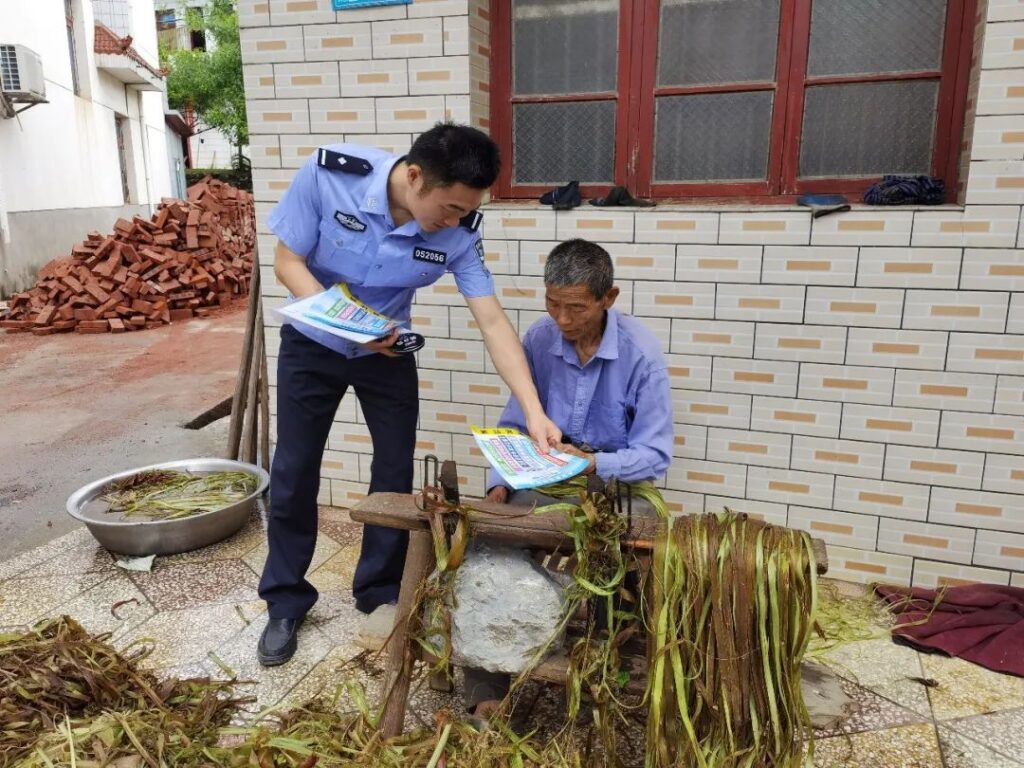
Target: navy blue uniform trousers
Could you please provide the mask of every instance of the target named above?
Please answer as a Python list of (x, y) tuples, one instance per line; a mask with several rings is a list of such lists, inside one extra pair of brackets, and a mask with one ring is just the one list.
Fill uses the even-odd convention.
[[(374, 445), (369, 492), (412, 492), (415, 440), (418, 411), (418, 380), (414, 356), (390, 357), (376, 354), (350, 359), (303, 336), (288, 324), (281, 329), (281, 344), (278, 362), (277, 397), (278, 440), (272, 465), (268, 530), (269, 553), (259, 585), (259, 596), (267, 602), (269, 618), (302, 618), (316, 602), (319, 593), (305, 577), (314, 553), (318, 527), (317, 501), (322, 457), (337, 408), (350, 386), (358, 399)], [(367, 525), (363, 533), (362, 546), (352, 588), (358, 610), (368, 613), (381, 604), (397, 601), (408, 542), (408, 532)]]

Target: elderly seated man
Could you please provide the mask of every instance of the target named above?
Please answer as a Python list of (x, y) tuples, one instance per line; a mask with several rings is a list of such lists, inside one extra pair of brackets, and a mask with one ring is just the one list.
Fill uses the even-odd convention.
[[(523, 345), (544, 410), (563, 432), (564, 451), (585, 458), (589, 464), (583, 475), (595, 473), (602, 479), (628, 483), (634, 488), (633, 513), (651, 515), (664, 503), (652, 481), (663, 474), (671, 462), (673, 442), (672, 404), (666, 362), (658, 340), (640, 321), (613, 308), (620, 291), (615, 285), (611, 256), (600, 245), (577, 238), (557, 245), (547, 259), (544, 274), (547, 317), (536, 322), (523, 337)], [(509, 691), (509, 675), (468, 667), (465, 671), (465, 698), (470, 711), (479, 716), (490, 715)], [(488, 478), (488, 501), (521, 505), (556, 503), (553, 493), (565, 496), (561, 489), (543, 488), (533, 491), (514, 491), (501, 484), (500, 476), (492, 471)], [(512, 396), (504, 409), (499, 425), (525, 431), (526, 419), (517, 401)]]

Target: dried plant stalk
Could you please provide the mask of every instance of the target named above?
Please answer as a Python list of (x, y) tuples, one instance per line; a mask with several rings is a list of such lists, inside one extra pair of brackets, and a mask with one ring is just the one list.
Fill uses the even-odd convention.
[(796, 768), (802, 764), (804, 747), (812, 741), (809, 718), (801, 693), (800, 666), (812, 632), (817, 596), (815, 561), (810, 538), (806, 533), (769, 525), (742, 515), (729, 512), (670, 520), (667, 533), (656, 542), (652, 579), (652, 623), (649, 645), (647, 768), (697, 767), (702, 768)]

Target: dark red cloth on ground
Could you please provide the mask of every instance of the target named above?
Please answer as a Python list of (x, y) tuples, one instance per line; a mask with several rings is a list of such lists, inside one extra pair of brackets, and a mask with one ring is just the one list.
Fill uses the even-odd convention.
[(985, 584), (949, 587), (927, 622), (907, 627), (900, 626), (924, 620), (933, 606), (937, 591), (925, 589), (877, 586), (875, 591), (893, 606), (898, 616), (897, 625), (893, 630), (894, 639), (901, 640), (922, 651), (938, 651), (973, 662), (992, 670), (1024, 677), (1024, 588)]

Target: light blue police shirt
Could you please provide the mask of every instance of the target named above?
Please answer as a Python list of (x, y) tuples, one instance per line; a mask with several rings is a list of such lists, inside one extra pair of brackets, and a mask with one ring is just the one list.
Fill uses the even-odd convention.
[[(672, 459), (674, 432), (671, 394), (666, 361), (657, 338), (635, 318), (612, 309), (608, 311), (605, 330), (595, 355), (581, 367), (574, 343), (566, 340), (552, 318), (546, 317), (534, 323), (523, 338), (523, 345), (542, 406), (550, 419), (568, 436), (595, 449), (596, 473), (603, 479), (617, 478), (627, 482), (656, 479), (666, 471)], [(525, 416), (516, 398), (510, 397), (498, 425), (526, 431)], [(503, 483), (500, 476), (492, 470), (488, 474), (487, 489)]]
[[(375, 148), (357, 145), (341, 144), (321, 148), (370, 163), (372, 170), (366, 175), (321, 166), (319, 149), (308, 159), (268, 218), (269, 229), (292, 251), (305, 257), (309, 270), (325, 288), (340, 281), (348, 285), (353, 295), (367, 305), (407, 326), (416, 288), (430, 285), (451, 271), (461, 294), (468, 298), (494, 295), (493, 278), (483, 262), (483, 249), (479, 233), (462, 225), (425, 234), (414, 219), (397, 228), (390, 214), (387, 189), (389, 173), (401, 158)], [(318, 330), (295, 324), (295, 330), (327, 347), (351, 358), (372, 353), (361, 346)]]

